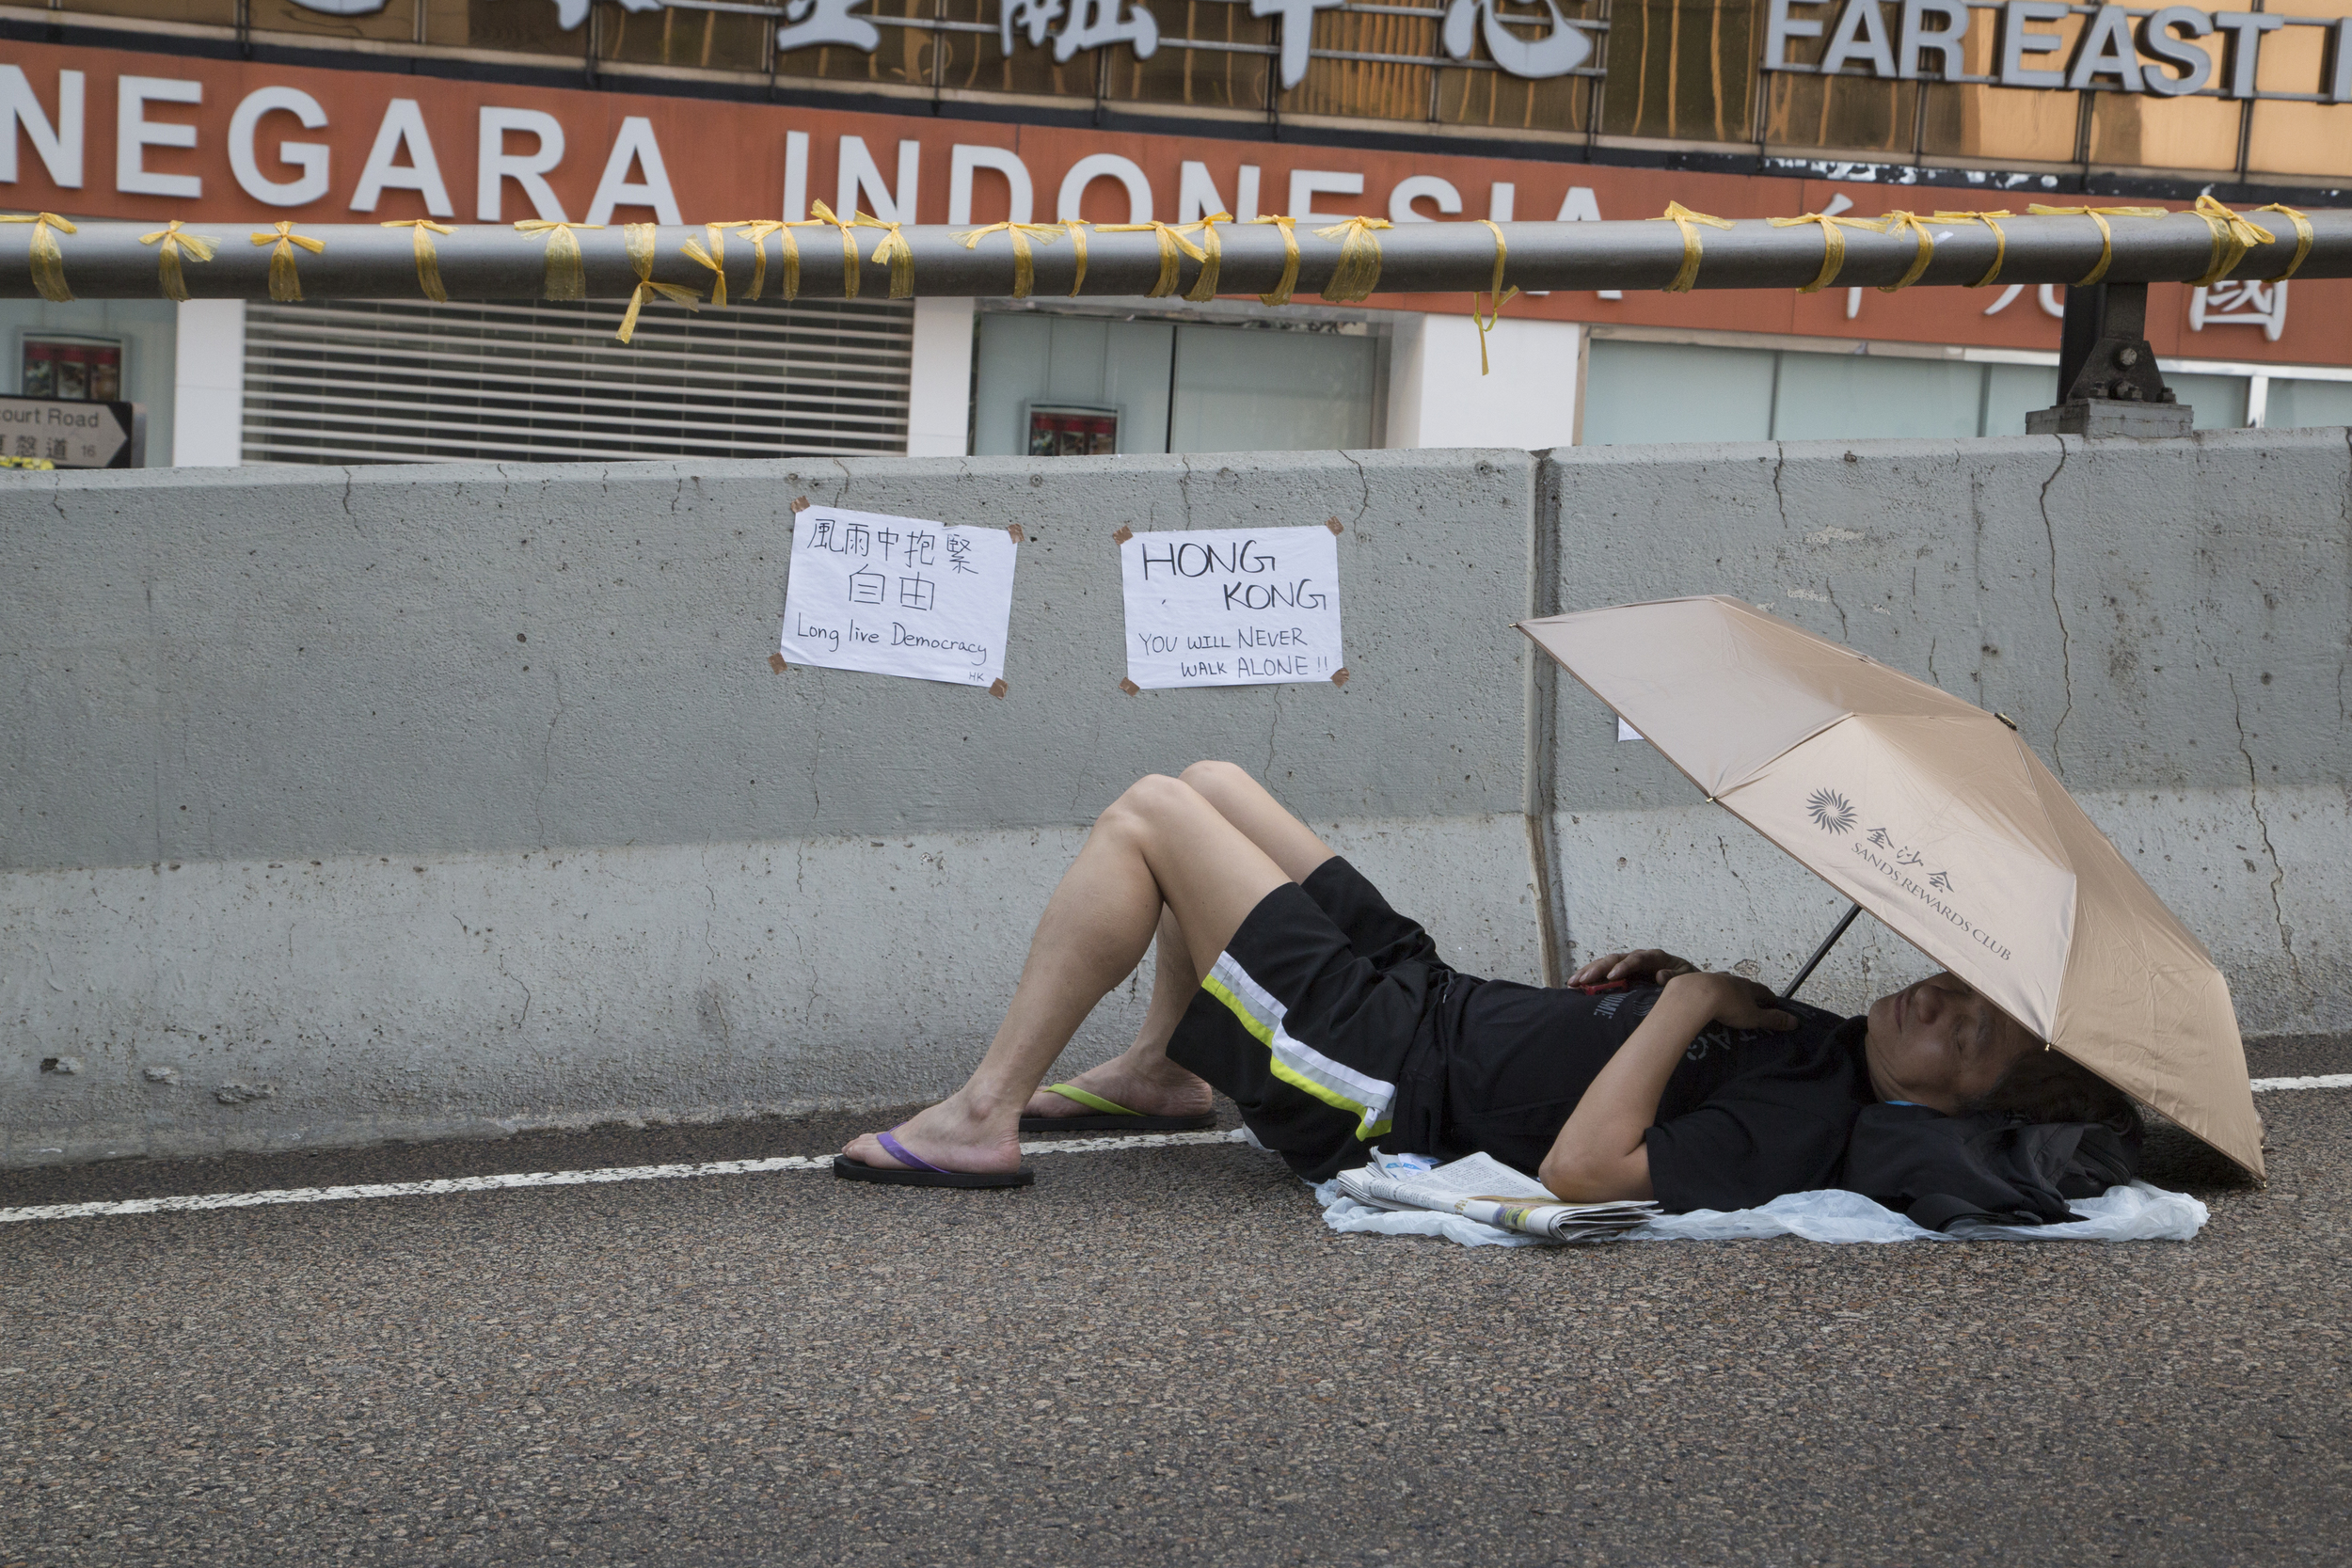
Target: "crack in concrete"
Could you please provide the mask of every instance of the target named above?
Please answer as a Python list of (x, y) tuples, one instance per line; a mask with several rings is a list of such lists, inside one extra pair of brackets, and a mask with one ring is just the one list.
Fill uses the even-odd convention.
[(818, 781), (820, 776), (822, 733), (819, 725), (812, 725), (812, 738), (809, 767), (809, 783), (812, 793), (812, 817), (820, 816), (822, 808), (821, 792)]
[(531, 988), (507, 969), (502, 957), (497, 959), (498, 969), (501, 977), (516, 985), (524, 993), (523, 1010), (515, 1018), (514, 1024), (518, 1033), (526, 1022), (534, 998)]
[(2071, 640), (2057, 585), (2058, 561), (2054, 527), (2047, 506), (2049, 490), (2062, 473), (2070, 453), (2064, 438), (2060, 436), (2058, 462), (2049, 477), (2043, 481), (2039, 493), (2039, 504), (2048, 547), (2050, 566), (2049, 594), (2061, 641), (2061, 672), (2065, 696), (2063, 710), (2052, 731), (2052, 769), (2063, 779), (2064, 773), (2060, 745), (2063, 726), (2071, 717), (2073, 703), (2071, 677)]
[(2281, 948), (2307, 1009), (2310, 1001), (2298, 958), (2293, 946), (2293, 929), (2284, 917), (2280, 893), (2285, 874), (2281, 861), (2272, 842), (2261, 799), (2257, 766), (2247, 741), (2240, 699), (2233, 673), (2224, 672), (2233, 701), (2233, 713), (2240, 752), (2248, 771), (2250, 812), (2256, 822), (2261, 841), (2274, 871), (2268, 887)]
[(1363, 465), (1343, 449), (1340, 449), (1338, 452), (1357, 469), (1362, 490), (1362, 495), (1355, 521), (1359, 526), (1369, 511), (1372, 498), (1368, 473)]
[(841, 485), (834, 498), (832, 504), (838, 505), (846, 504), (846, 500), (853, 475), (847, 464), (841, 458), (835, 457), (832, 459), (842, 473)]
[(355, 516), (351, 503), (353, 491), (356, 481), (356, 469), (346, 467), (345, 471), (345, 481), (342, 495), (342, 504), (347, 517)]
[(1927, 655), (1926, 663), (1931, 684), (1941, 688), (1942, 683), (1935, 665), (1935, 656), (1938, 644), (1938, 638), (1931, 635), (1931, 645)]
[(565, 705), (562, 691), (562, 671), (559, 663), (552, 671), (555, 704), (542, 746), (542, 775), (534, 799), (534, 811), (539, 845), (544, 849), (548, 844), (545, 813), (545, 798), (551, 784), (551, 760), (552, 743), (556, 730), (565, 711)]
[[(2343, 508), (2346, 528), (2347, 563), (2346, 581), (2347, 602), (2347, 624), (2352, 626), (2352, 482), (2347, 482)], [(2340, 653), (2336, 684), (2340, 724), (2352, 721), (2352, 716), (2347, 715), (2345, 693), (2347, 672), (2352, 670), (2352, 644), (2347, 644)], [(2347, 427), (2345, 434), (2348, 460), (2352, 460), (2352, 427)]]
[(1280, 698), (1283, 688), (1279, 683), (1271, 689), (1270, 712), (1267, 726), (1267, 742), (1266, 760), (1258, 776), (1267, 782), (1270, 788), (1273, 776), (1273, 768), (1277, 749)]
[(1775, 442), (1775, 460), (1772, 471), (1772, 480), (1779, 517), (1785, 531), (1788, 526), (1788, 515), (1782, 480), (1787, 459), (1785, 443)]
[(1184, 528), (1189, 529), (1192, 523), (1192, 505), (1189, 487), (1193, 475), (1188, 454), (1178, 453), (1184, 469), (1179, 481), (1179, 491), (1183, 505)]
[(1975, 697), (1979, 706), (1985, 705), (1983, 663), (1985, 591), (1982, 567), (1982, 551), (1984, 521), (1981, 504), (1981, 475), (1972, 472), (1970, 485), (1972, 541), (1970, 564), (1976, 643), (1979, 650), (1974, 658)]

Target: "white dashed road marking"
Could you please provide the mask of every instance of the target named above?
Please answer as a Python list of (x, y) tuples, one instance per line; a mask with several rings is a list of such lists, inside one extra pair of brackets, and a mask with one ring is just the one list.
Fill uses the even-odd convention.
[[(0, 1209), (0, 1224), (379, 1198), (421, 1196), (522, 1188), (551, 1187), (830, 1169), (831, 1154), (567, 1171), (516, 1173), (402, 1182), (181, 1196)], [(1024, 1154), (1077, 1153), (1172, 1146), (1243, 1142), (1247, 1134), (1235, 1130), (1033, 1142), (1022, 1145)]]
[[(819, 1155), (551, 1172), (516, 1173), (403, 1182), (182, 1196), (0, 1209), (0, 1224), (382, 1198), (421, 1196), (523, 1188), (552, 1187), (830, 1169), (832, 1155)], [(1083, 1153), (1163, 1147), (1247, 1142), (1245, 1130), (1231, 1131), (1146, 1134), (1024, 1143), (1024, 1154)], [(2352, 1073), (2251, 1081), (2254, 1092), (2352, 1088)]]

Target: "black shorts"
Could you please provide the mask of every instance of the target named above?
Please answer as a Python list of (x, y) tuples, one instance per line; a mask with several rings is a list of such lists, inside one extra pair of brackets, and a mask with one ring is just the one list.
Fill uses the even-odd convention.
[(1429, 1053), (1431, 1016), (1451, 974), (1423, 928), (1391, 909), (1379, 891), (1343, 859), (1334, 856), (1299, 883), (1276, 888), (1250, 911), (1218, 958), (1170, 1039), (1168, 1056), (1234, 1100), (1251, 1132), (1303, 1177), (1315, 1182), (1367, 1161), (1370, 1148), (1391, 1131), (1399, 1109), (1400, 1086)]

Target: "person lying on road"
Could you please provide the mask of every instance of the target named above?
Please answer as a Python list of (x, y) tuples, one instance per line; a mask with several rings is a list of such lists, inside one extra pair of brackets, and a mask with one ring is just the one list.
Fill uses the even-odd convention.
[[(856, 1137), (834, 1163), (842, 1177), (915, 1186), (1023, 1185), (1018, 1132), (1025, 1128), (1207, 1125), (1213, 1089), (1232, 1097), (1255, 1137), (1313, 1182), (1367, 1161), (1373, 1145), (1452, 1160), (1480, 1150), (1534, 1176), (1572, 1202), (1654, 1198), (1669, 1211), (1738, 1210), (1835, 1183), (1857, 1114), (1874, 1102), (2018, 1113), (2034, 1121), (2131, 1118), (2130, 1101), (2041, 1042), (1952, 974), (1940, 974), (1876, 1001), (1863, 1018), (1842, 1019), (1731, 974), (1709, 974), (1658, 949), (1606, 954), (1580, 968), (1566, 989), (1545, 989), (1460, 974), (1442, 961), (1428, 936), (1238, 766), (1202, 761), (1177, 777), (1144, 777), (1104, 810), (1041, 916), (1009, 1008), (981, 1064), (961, 1089), (892, 1131)], [(1146, 1018), (1128, 1051), (1068, 1084), (1041, 1091), (1042, 1078), (1095, 1005), (1132, 973), (1156, 937), (1156, 974)]]

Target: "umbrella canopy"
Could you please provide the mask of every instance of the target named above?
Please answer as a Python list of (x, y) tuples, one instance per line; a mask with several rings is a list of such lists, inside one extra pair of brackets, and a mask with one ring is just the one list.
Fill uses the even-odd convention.
[(2261, 1132), (2227, 982), (2205, 950), (2122, 857), (2005, 720), (1731, 597), (1705, 596), (1618, 607), (1521, 623), (1522, 629), (1718, 802), (2056, 1049), (2165, 1115), (2255, 1176), (2262, 1175)]

